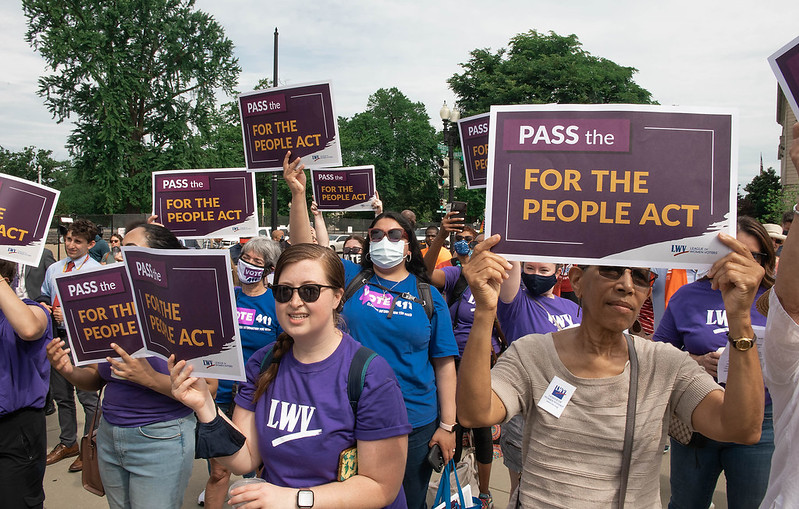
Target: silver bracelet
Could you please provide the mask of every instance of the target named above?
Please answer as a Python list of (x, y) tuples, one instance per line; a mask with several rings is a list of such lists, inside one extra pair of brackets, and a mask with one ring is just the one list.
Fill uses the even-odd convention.
[(795, 214), (799, 214), (799, 209), (797, 209), (797, 206), (799, 206), (799, 204), (795, 204), (793, 208), (793, 210)]

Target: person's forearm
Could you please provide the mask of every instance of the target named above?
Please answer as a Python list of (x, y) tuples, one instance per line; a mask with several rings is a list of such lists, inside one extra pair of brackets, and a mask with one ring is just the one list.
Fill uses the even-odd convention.
[(314, 225), (316, 232), (316, 236), (318, 245), (325, 247), (329, 247), (329, 236), (325, 221), (321, 212), (319, 214), (314, 216)]
[(440, 250), (443, 245), (447, 235), (442, 228), (436, 236), (425, 254), (424, 259), (425, 268), (429, 278), (435, 269)]
[(440, 421), (445, 424), (454, 425), (456, 421), (456, 392), (457, 378), (453, 356), (452, 357), (436, 358), (432, 360), (435, 373), (437, 393), (440, 410)]
[[(782, 305), (786, 312), (793, 318), (795, 322), (799, 323), (799, 224), (791, 228), (783, 244), (779, 266), (779, 271), (774, 290), (779, 298)], [(795, 213), (794, 218), (799, 217)]]
[(290, 210), (290, 220), (289, 224), (290, 228), (289, 232), (291, 244), (296, 245), (303, 243), (312, 243), (311, 229), (308, 214), (308, 209), (305, 195), (292, 192), (292, 198)]
[[(722, 409), (722, 420), (725, 431), (729, 435), (727, 441), (734, 441), (740, 443), (756, 443), (760, 438), (764, 409), (764, 389), (762, 373), (757, 349), (757, 345), (744, 352), (737, 350), (731, 344), (726, 346), (729, 351), (729, 370)], [(751, 319), (748, 315), (744, 317), (728, 317), (730, 338), (754, 338), (754, 332), (751, 325)]]
[(489, 425), (482, 419), (490, 415), (489, 411), (492, 403), (492, 397), (490, 365), (493, 348), (491, 339), (496, 312), (496, 308), (485, 309), (478, 306), (475, 310), (473, 324), (460, 362), (456, 398), (458, 417), (459, 422), (465, 427), (474, 428)]
[(509, 303), (513, 301), (520, 290), (521, 282), (521, 275), (522, 269), (521, 262), (516, 261), (512, 261), (510, 271), (508, 271), (508, 278), (501, 282), (499, 298), (503, 303)]
[(59, 373), (68, 381), (77, 388), (86, 391), (96, 391), (102, 388), (105, 384), (99, 373), (96, 369), (89, 367), (80, 367), (76, 366), (72, 368), (72, 372), (68, 375), (59, 370)]

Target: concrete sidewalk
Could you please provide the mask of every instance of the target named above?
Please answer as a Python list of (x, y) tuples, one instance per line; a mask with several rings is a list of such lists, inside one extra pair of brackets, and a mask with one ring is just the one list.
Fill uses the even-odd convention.
[[(103, 509), (108, 507), (105, 497), (98, 497), (83, 489), (80, 473), (68, 473), (68, 467), (72, 462), (71, 458), (47, 467), (43, 486), (46, 494), (45, 509)], [(509, 477), (501, 459), (494, 461), (490, 483), (496, 509), (505, 509), (509, 496)], [(193, 470), (181, 509), (198, 509), (197, 497), (204, 488), (207, 477), (207, 469), (205, 460), (195, 460)], [(663, 455), (660, 478), (661, 486), (661, 499), (666, 509), (669, 496), (669, 453)], [(58, 441), (59, 431), (57, 415), (47, 416), (48, 452)], [(713, 498), (716, 509), (727, 509), (725, 489), (726, 482), (722, 476)], [(79, 424), (78, 429), (83, 430), (82, 411), (78, 403)]]

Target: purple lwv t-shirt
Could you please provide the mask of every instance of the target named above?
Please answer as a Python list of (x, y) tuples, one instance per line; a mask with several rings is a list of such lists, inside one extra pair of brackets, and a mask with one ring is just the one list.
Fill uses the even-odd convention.
[(533, 333), (543, 334), (568, 328), (578, 325), (580, 321), (578, 316), (579, 308), (575, 303), (567, 299), (555, 296), (551, 298), (542, 296), (532, 296), (526, 288), (522, 285), (511, 303), (498, 302), (497, 315), (499, 322), (509, 344), (519, 338)]
[[(317, 486), (335, 481), (340, 452), (356, 444), (356, 440), (373, 441), (408, 434), (411, 430), (401, 392), (394, 373), (382, 357), (375, 357), (368, 367), (361, 396), (357, 408), (357, 423), (347, 396), (347, 377), (352, 358), (361, 345), (347, 334), (343, 334), (342, 342), (329, 357), (318, 363), (304, 364), (294, 359), (292, 349), (281, 358), (278, 373), (266, 393), (253, 403), (253, 398), (262, 360), (272, 348), (271, 344), (253, 354), (246, 366), (247, 380), (236, 397), (236, 405), (255, 413), (260, 453), (264, 466), (263, 479), (278, 486), (301, 488)], [(400, 488), (397, 498), (388, 508), (405, 508), (404, 492)]]

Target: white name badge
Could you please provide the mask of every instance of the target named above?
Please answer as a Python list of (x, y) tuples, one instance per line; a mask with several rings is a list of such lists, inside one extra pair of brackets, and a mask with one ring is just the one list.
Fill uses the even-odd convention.
[(556, 376), (550, 383), (546, 390), (545, 394), (541, 398), (538, 403), (538, 407), (548, 412), (557, 418), (559, 418), (570, 400), (574, 394), (576, 387)]

